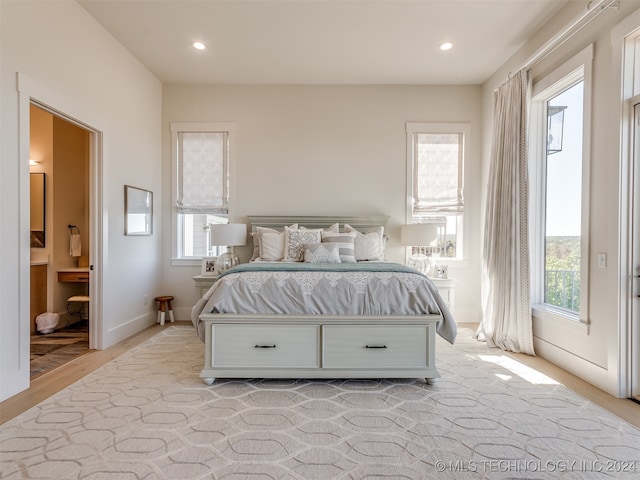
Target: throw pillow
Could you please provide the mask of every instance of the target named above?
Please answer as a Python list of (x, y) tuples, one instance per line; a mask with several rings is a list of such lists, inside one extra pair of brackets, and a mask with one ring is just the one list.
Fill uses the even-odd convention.
[(304, 262), (309, 263), (341, 263), (339, 251), (339, 245), (334, 243), (314, 243), (312, 244), (306, 244), (304, 254)]
[(339, 254), (341, 263), (352, 263), (356, 262), (354, 246), (355, 237), (356, 237), (355, 233), (340, 233), (322, 232), (322, 243), (331, 243), (339, 245)]
[(367, 231), (366, 233), (362, 233), (345, 223), (345, 231), (348, 232), (355, 233), (355, 257), (357, 261), (384, 261), (384, 255), (385, 245), (384, 236), (384, 226), (376, 227)]
[[(282, 235), (283, 240), (282, 245), (284, 251), (284, 231), (280, 231), (270, 228), (257, 226), (255, 232), (252, 232), (251, 236), (253, 240), (254, 248), (252, 256), (250, 261), (261, 260), (267, 260), (262, 258), (261, 257), (261, 235), (264, 233), (273, 233)], [(290, 226), (293, 228), (297, 228), (298, 227), (297, 223)], [(284, 255), (283, 251), (279, 259), (282, 259)]]
[(321, 239), (321, 229), (296, 229), (289, 227), (285, 227), (284, 246), (284, 261), (288, 261), (299, 262), (304, 260), (304, 245), (311, 243), (320, 243)]
[(283, 259), (284, 251), (284, 235), (276, 232), (264, 232), (260, 234), (260, 254), (259, 259), (265, 261), (279, 261)]

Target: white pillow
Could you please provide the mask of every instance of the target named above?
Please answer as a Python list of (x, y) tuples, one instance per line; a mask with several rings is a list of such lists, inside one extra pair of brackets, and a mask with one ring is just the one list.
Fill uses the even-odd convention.
[(309, 263), (341, 263), (339, 248), (339, 244), (335, 243), (314, 243), (312, 244), (306, 244), (304, 254), (304, 262)]
[(259, 259), (265, 261), (279, 261), (283, 259), (284, 253), (284, 235), (277, 232), (262, 232), (260, 235), (260, 252)]
[[(254, 246), (254, 250), (251, 259), (253, 261), (260, 259), (265, 260), (261, 258), (261, 235), (264, 233), (273, 233), (282, 235), (282, 253), (279, 258), (282, 259), (284, 255), (284, 231), (280, 231), (270, 228), (257, 226), (256, 231), (251, 234), (253, 240)], [(290, 228), (298, 228), (298, 224), (292, 224)]]
[(338, 245), (339, 249), (339, 255), (341, 263), (352, 263), (356, 262), (354, 244), (356, 237), (356, 233), (354, 232), (337, 233), (327, 232), (322, 232), (322, 242), (325, 243)]
[(369, 230), (364, 234), (347, 224), (345, 224), (345, 232), (355, 232), (355, 257), (357, 261), (382, 261), (384, 258), (385, 243), (384, 238), (384, 227), (380, 226)]
[(323, 232), (328, 232), (339, 233), (339, 223), (333, 223), (335, 224), (331, 225), (323, 230)]
[(310, 229), (302, 228), (298, 229), (289, 227), (285, 227), (284, 244), (284, 261), (288, 261), (299, 262), (304, 260), (304, 244), (320, 243), (322, 229)]

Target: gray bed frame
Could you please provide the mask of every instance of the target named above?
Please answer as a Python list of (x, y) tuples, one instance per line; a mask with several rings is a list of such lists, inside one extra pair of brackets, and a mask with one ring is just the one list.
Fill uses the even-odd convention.
[[(199, 317), (205, 324), (205, 360), (200, 376), (207, 385), (219, 378), (423, 378), (430, 384), (440, 377), (435, 365), (436, 324), (441, 320), (441, 315), (431, 314), (411, 316), (405, 315), (326, 315), (222, 314), (202, 313)], [(259, 226), (277, 229), (296, 223), (307, 228), (325, 228), (339, 221), (341, 230), (345, 223), (362, 232), (387, 223), (387, 216), (366, 215), (357, 216), (248, 216), (252, 231)]]

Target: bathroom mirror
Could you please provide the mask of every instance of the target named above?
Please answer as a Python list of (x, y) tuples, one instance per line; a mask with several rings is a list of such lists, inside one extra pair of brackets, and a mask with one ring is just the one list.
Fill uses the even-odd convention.
[(46, 210), (45, 205), (45, 173), (30, 173), (30, 214), (31, 248), (45, 248), (45, 214)]
[(150, 191), (126, 185), (125, 185), (125, 235), (152, 235), (153, 193)]

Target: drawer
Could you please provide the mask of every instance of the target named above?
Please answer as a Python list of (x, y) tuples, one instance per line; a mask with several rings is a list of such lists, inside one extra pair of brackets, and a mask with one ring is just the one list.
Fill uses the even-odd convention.
[(430, 366), (427, 351), (429, 327), (418, 325), (377, 326), (331, 325), (325, 325), (323, 329), (323, 368), (372, 368), (421, 367)]
[(89, 283), (89, 272), (58, 272), (58, 281), (68, 283)]
[(279, 367), (298, 368), (319, 367), (319, 325), (262, 325), (246, 324), (242, 325), (214, 324), (212, 328), (212, 367)]

